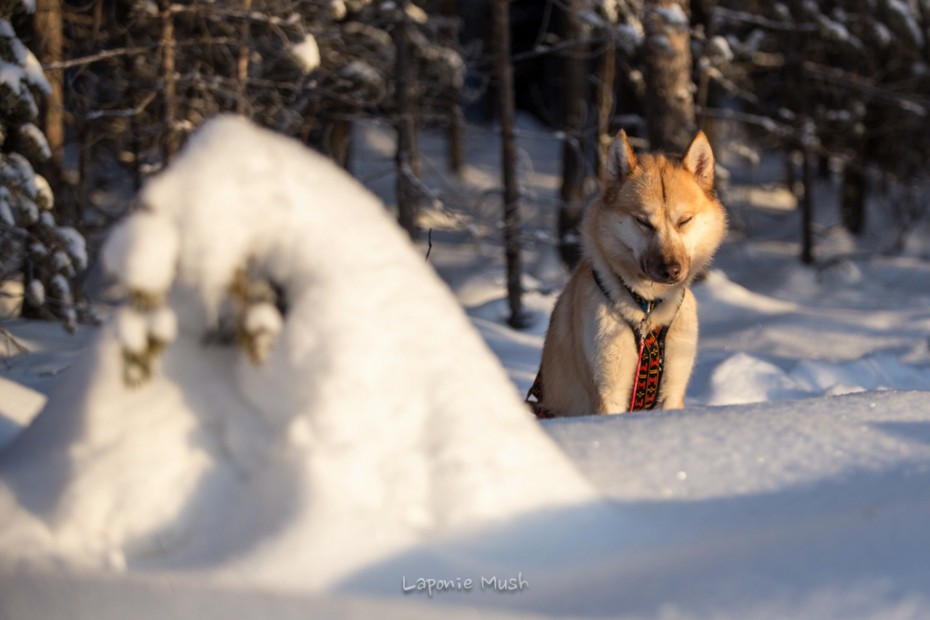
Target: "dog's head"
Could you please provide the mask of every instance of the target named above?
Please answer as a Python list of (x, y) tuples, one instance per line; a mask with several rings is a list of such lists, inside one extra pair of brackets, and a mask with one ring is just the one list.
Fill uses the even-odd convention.
[(608, 174), (601, 198), (591, 212), (588, 231), (599, 252), (614, 270), (635, 288), (650, 288), (661, 294), (665, 287), (688, 283), (710, 260), (726, 233), (726, 215), (713, 190), (714, 154), (703, 132), (697, 134), (683, 156), (676, 158), (657, 153), (635, 156), (625, 133), (621, 130), (611, 145), (607, 167)]

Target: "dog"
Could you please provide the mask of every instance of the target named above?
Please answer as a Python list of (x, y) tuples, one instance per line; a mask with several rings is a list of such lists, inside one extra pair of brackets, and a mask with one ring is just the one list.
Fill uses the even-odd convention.
[(726, 212), (714, 193), (714, 153), (703, 131), (696, 135), (682, 157), (675, 157), (661, 153), (635, 155), (624, 130), (611, 141), (606, 180), (598, 199), (589, 207), (581, 224), (582, 256), (554, 308), (544, 344), (539, 374), (526, 399), (538, 417), (550, 417), (621, 413), (634, 410), (681, 408), (696, 354), (698, 333), (697, 305), (689, 286), (708, 264), (727, 232)]

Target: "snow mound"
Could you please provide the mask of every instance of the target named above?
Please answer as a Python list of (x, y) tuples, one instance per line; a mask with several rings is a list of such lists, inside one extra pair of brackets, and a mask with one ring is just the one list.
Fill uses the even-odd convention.
[(853, 361), (835, 362), (824, 360), (804, 360), (788, 363), (788, 369), (784, 370), (773, 362), (745, 353), (738, 353), (729, 357), (714, 368), (709, 383), (707, 400), (710, 405), (732, 405), (817, 396), (833, 396), (875, 390), (926, 390), (930, 385), (926, 368), (903, 363), (897, 356), (889, 353), (875, 353)]
[(42, 407), (46, 400), (43, 395), (27, 387), (0, 376), (0, 391), (3, 395), (3, 401), (0, 405), (0, 450), (19, 433), (22, 427), (26, 425)]
[[(311, 590), (329, 587), (364, 567), (416, 548), (419, 544), (532, 516), (538, 534), (541, 515), (601, 505), (597, 496), (525, 410), (500, 365), (468, 323), (463, 311), (374, 197), (323, 157), (234, 116), (207, 122), (168, 170), (150, 182), (140, 195), (144, 208), (115, 231), (105, 250), (106, 263), (128, 289), (130, 301), (61, 383), (32, 425), (0, 455), (0, 555), (33, 565), (152, 570), (184, 569), (247, 584)], [(237, 343), (257, 337), (261, 336), (256, 357), (236, 347), (221, 333), (235, 330)], [(242, 332), (229, 328), (244, 317)]]

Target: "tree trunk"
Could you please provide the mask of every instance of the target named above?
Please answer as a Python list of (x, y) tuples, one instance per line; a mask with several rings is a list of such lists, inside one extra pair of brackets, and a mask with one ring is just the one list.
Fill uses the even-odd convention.
[[(464, 162), (464, 117), (461, 104), (461, 93), (456, 91), (449, 94), (452, 98), (448, 120), (448, 163), (450, 172), (456, 175), (461, 175)], [(457, 0), (443, 0), (442, 7), (442, 15), (448, 22), (442, 34), (442, 38), (447, 46), (453, 49), (459, 49), (457, 22)]]
[[(51, 94), (45, 98), (44, 131), (51, 153), (51, 158), (45, 175), (50, 183), (54, 194), (59, 195), (61, 188), (61, 174), (63, 170), (65, 133), (65, 109), (63, 79), (63, 71), (59, 69), (46, 71), (46, 77), (51, 87)], [(38, 41), (40, 61), (43, 65), (63, 60), (62, 8), (60, 0), (36, 0), (35, 29)]]
[(327, 150), (330, 156), (339, 166), (348, 171), (351, 171), (352, 137), (352, 122), (347, 118), (339, 118), (332, 120), (328, 127), (327, 144)]
[[(128, 141), (128, 147), (132, 155), (131, 174), (134, 193), (141, 189), (143, 177), (142, 172), (143, 146), (141, 136), (143, 132), (142, 123), (137, 113), (128, 117), (129, 130)], [(121, 66), (127, 76), (133, 75), (134, 67), (134, 59), (127, 55), (122, 61)], [(130, 88), (128, 94), (131, 107), (136, 108), (137, 95)], [(131, 39), (127, 34), (126, 39), (127, 47), (131, 46)], [(82, 179), (85, 172), (82, 169), (79, 173)]]
[[(481, 12), (482, 17), (481, 30), (483, 45), (482, 49), (483, 55), (482, 62), (484, 66), (491, 67), (496, 66), (498, 40), (496, 41), (494, 17), (495, 13), (494, 0), (490, 0), (484, 4), (485, 10)], [(483, 99), (483, 107), (482, 114), (485, 121), (492, 122), (498, 118), (499, 111), (496, 106), (500, 100), (500, 94), (496, 80), (488, 80), (486, 88), (486, 93)]]
[(164, 82), (163, 97), (164, 131), (162, 139), (162, 150), (163, 162), (166, 167), (179, 148), (177, 101), (177, 79), (175, 61), (175, 47), (174, 22), (171, 8), (172, 0), (159, 0), (159, 6), (161, 11), (162, 29), (160, 42), (162, 59), (162, 78)]
[(848, 167), (844, 171), (841, 201), (841, 214), (843, 225), (852, 233), (858, 235), (865, 231), (866, 215), (867, 178), (861, 169)]
[(812, 230), (814, 203), (814, 173), (815, 157), (808, 147), (803, 152), (802, 174), (803, 178), (803, 192), (801, 208), (801, 260), (805, 265), (814, 263), (813, 240), (813, 228)]
[[(807, 87), (802, 66), (807, 51), (808, 35), (798, 29), (791, 34), (785, 60), (786, 95), (790, 107), (796, 114), (795, 137), (789, 147), (800, 152), (802, 165), (801, 176), (802, 194), (800, 198), (801, 244), (800, 261), (806, 265), (814, 262), (813, 215), (814, 174), (815, 156), (811, 148), (816, 138), (814, 121), (809, 117), (806, 93)], [(790, 8), (795, 19), (799, 21), (805, 13), (802, 0), (792, 0)]]
[(562, 41), (568, 43), (560, 57), (560, 84), (563, 100), (563, 127), (565, 135), (562, 150), (562, 184), (560, 190), (560, 207), (558, 221), (559, 251), (564, 264), (571, 270), (580, 259), (580, 245), (578, 239), (578, 231), (583, 212), (583, 188), (585, 171), (583, 124), (585, 113), (585, 47), (582, 41), (578, 15), (580, 8), (580, 0), (566, 0), (559, 12)]
[[(240, 45), (237, 52), (236, 75), (236, 113), (245, 115), (248, 109), (247, 94), (247, 83), (249, 68), (250, 45), (251, 33), (250, 23), (248, 19), (242, 19), (240, 26)], [(252, 6), (252, 0), (242, 0), (242, 4), (243, 12), (248, 14)]]
[(418, 235), (417, 220), (419, 209), (418, 191), (416, 179), (419, 173), (419, 154), (416, 147), (415, 120), (414, 81), (406, 8), (410, 0), (400, 3), (401, 20), (394, 26), (392, 34), (395, 46), (395, 72), (397, 117), (396, 121), (397, 147), (395, 159), (396, 171), (396, 196), (399, 223), (413, 239)]
[(614, 106), (614, 97), (616, 85), (615, 77), (616, 73), (616, 46), (612, 33), (608, 33), (608, 40), (601, 61), (599, 71), (598, 100), (598, 178), (602, 188), (606, 180), (606, 173), (609, 149), (613, 138), (610, 123)]
[(496, 48), (496, 71), (498, 79), (499, 105), (502, 151), (502, 169), (504, 189), (503, 229), (506, 263), (509, 315), (508, 322), (514, 328), (524, 328), (530, 324), (522, 308), (522, 271), (519, 235), (520, 231), (519, 195), (516, 168), (516, 144), (514, 126), (515, 107), (513, 77), (510, 53), (510, 25), (508, 0), (494, 0), (492, 6)]
[(692, 61), (688, 15), (689, 5), (685, 0), (646, 0), (645, 9), (646, 120), (650, 145), (653, 149), (661, 149), (679, 153), (685, 150), (696, 132), (694, 104), (694, 85), (692, 81)]

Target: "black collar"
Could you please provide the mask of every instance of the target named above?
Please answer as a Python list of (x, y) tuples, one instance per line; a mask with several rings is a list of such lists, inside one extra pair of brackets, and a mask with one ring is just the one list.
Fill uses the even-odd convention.
[[(626, 291), (645, 314), (648, 315), (657, 307), (662, 303), (662, 299), (647, 300), (638, 294), (629, 287), (622, 278), (618, 276), (617, 278)], [(597, 285), (603, 294), (607, 297), (608, 301), (613, 302), (610, 294), (600, 277), (597, 271), (592, 264), (592, 274)]]

